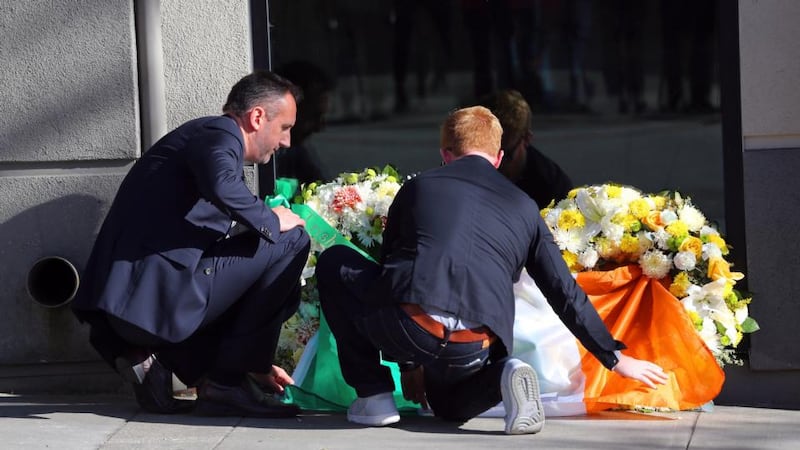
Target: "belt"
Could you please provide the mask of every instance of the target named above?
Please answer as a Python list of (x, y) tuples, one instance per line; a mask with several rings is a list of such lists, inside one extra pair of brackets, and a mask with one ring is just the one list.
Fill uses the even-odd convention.
[(487, 348), (497, 338), (488, 327), (482, 326), (477, 328), (451, 331), (428, 315), (419, 305), (408, 303), (400, 303), (399, 305), (410, 318), (426, 331), (437, 338), (442, 339), (448, 342), (463, 343), (470, 343), (483, 341), (483, 348)]

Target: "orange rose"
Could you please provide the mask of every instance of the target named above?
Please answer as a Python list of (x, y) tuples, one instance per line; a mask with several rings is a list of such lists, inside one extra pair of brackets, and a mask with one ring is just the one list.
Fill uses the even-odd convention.
[(703, 243), (698, 237), (690, 236), (683, 240), (679, 247), (679, 251), (692, 252), (698, 260), (702, 254), (702, 249)]
[(655, 231), (664, 226), (661, 220), (660, 211), (652, 211), (640, 221), (652, 231)]

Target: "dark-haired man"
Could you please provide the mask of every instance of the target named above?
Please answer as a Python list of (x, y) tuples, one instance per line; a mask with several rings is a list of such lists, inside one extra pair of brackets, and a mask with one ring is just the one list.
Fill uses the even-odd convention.
[(196, 411), (201, 414), (280, 417), (296, 415), (298, 409), (285, 406), (257, 388), (258, 381), (278, 392), (292, 381), (285, 371), (271, 364), (281, 325), (299, 305), (299, 277), (310, 247), (302, 219), (283, 206), (270, 209), (249, 190), (244, 177), (244, 163), (266, 163), (279, 148), (290, 146), (290, 131), (295, 121), (300, 90), (290, 82), (270, 72), (258, 71), (244, 77), (232, 87), (221, 116), (197, 118), (180, 126), (155, 143), (133, 166), (121, 185), (98, 236), (86, 268), (79, 294), (72, 306), (78, 318), (91, 324), (91, 342), (104, 359), (133, 384), (138, 403), (152, 412), (170, 413), (184, 410), (186, 405), (172, 398), (171, 371), (188, 386), (197, 386)]

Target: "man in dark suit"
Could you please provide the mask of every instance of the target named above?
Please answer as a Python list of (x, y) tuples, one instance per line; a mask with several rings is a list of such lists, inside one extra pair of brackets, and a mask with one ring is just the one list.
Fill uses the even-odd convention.
[(412, 178), (402, 186), (389, 210), (379, 264), (370, 262), (346, 246), (333, 246), (320, 255), (316, 269), (321, 306), (336, 339), (344, 380), (355, 388), (358, 397), (347, 411), (349, 421), (378, 427), (400, 420), (392, 395), (394, 384), (389, 369), (380, 364), (380, 357), (401, 362), (403, 393), (410, 400), (429, 403), (435, 415), (450, 420), (465, 421), (503, 401), (506, 411), (506, 434), (536, 433), (542, 429), (544, 418), (535, 371), (522, 361), (508, 357), (513, 349), (514, 297), (512, 287), (525, 267), (569, 329), (607, 368), (653, 387), (667, 378), (659, 366), (621, 354), (624, 345), (613, 339), (585, 294), (574, 281), (534, 201), (496, 170), (502, 159), (500, 124), (488, 109), (479, 106), (456, 111), (447, 117), (441, 132), (441, 156), (445, 165)]
[(241, 78), (231, 89), (222, 115), (190, 120), (159, 140), (136, 162), (123, 181), (99, 233), (84, 274), (80, 290), (72, 306), (78, 318), (91, 324), (91, 342), (104, 359), (133, 384), (139, 405), (151, 411), (167, 413), (185, 410), (184, 405), (172, 398), (171, 370), (188, 386), (197, 386), (197, 412), (210, 415), (292, 416), (298, 409), (285, 406), (257, 388), (259, 383), (279, 392), (293, 380), (281, 368), (271, 365), (281, 325), (299, 306), (299, 277), (307, 258), (310, 242), (302, 219), (283, 206), (270, 209), (250, 191), (244, 179), (244, 162), (265, 163), (279, 147), (288, 147), (300, 92), (291, 82), (263, 70)]

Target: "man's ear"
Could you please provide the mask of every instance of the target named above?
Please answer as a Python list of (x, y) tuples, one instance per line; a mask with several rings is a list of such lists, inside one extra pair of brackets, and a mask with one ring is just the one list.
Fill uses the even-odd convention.
[(250, 126), (252, 130), (257, 130), (261, 128), (268, 120), (265, 109), (261, 106), (257, 106), (247, 112), (247, 117), (246, 123)]
[(453, 160), (453, 156), (450, 150), (448, 149), (440, 148), (440, 155), (442, 160), (444, 164), (448, 164), (449, 163)]
[(502, 162), (504, 154), (504, 150), (500, 149), (497, 154), (493, 163), (493, 164), (496, 169), (499, 168), (499, 167)]

